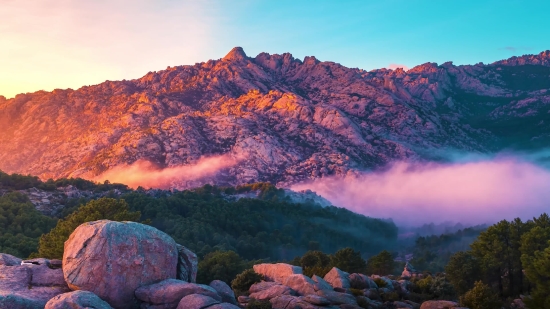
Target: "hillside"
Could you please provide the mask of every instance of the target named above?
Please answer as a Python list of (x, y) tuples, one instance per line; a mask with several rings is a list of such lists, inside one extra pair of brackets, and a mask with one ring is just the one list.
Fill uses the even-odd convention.
[(149, 169), (194, 166), (206, 157), (219, 160), (208, 171), (199, 166), (189, 172), (175, 171), (178, 176), (161, 183), (162, 187), (188, 188), (210, 183), (233, 185), (251, 182), (268, 181), (284, 186), (304, 180), (331, 175), (344, 175), (364, 169), (376, 168), (395, 160), (446, 160), (450, 151), (492, 153), (504, 150), (535, 150), (548, 146), (550, 123), (550, 51), (484, 64), (456, 66), (449, 62), (443, 64), (427, 63), (406, 71), (382, 69), (369, 72), (307, 57), (302, 61), (287, 53), (282, 55), (262, 53), (252, 59), (240, 48), (235, 48), (222, 59), (150, 72), (140, 79), (107, 82), (74, 90), (42, 91), (19, 95), (12, 99), (0, 99), (0, 170), (36, 175), (43, 179), (69, 177), (93, 179), (107, 171), (138, 162)]

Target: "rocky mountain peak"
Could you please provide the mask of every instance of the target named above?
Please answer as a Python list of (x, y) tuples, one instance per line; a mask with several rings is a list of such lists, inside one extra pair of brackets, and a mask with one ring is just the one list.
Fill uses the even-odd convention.
[(234, 47), (223, 59), (223, 60), (232, 61), (240, 61), (244, 60), (248, 58), (243, 48), (241, 47)]

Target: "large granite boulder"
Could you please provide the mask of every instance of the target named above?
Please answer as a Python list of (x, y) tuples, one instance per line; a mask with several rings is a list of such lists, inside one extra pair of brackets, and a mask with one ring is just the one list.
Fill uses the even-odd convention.
[(283, 280), (283, 284), (291, 288), (295, 291), (300, 295), (304, 295), (315, 294), (315, 290), (314, 286), (317, 283), (310, 278), (302, 274), (297, 274), (295, 275), (291, 275), (287, 277)]
[(350, 287), (349, 274), (335, 267), (334, 267), (324, 276), (324, 280), (327, 282), (334, 288), (349, 289)]
[(254, 271), (259, 274), (264, 276), (266, 280), (270, 281), (274, 281), (280, 283), (282, 283), (285, 278), (291, 275), (302, 274), (302, 269), (301, 267), (283, 263), (272, 264), (266, 263), (258, 264), (253, 266)]
[(267, 281), (263, 281), (256, 283), (252, 284), (249, 290), (250, 293), (254, 293), (265, 290), (274, 286), (278, 286), (281, 285), (280, 283)]
[(63, 271), (65, 280), (72, 290), (86, 290), (94, 293), (115, 308), (135, 309), (139, 308), (139, 301), (134, 295), (134, 291), (139, 287), (171, 278), (176, 278), (178, 255), (175, 241), (165, 233), (153, 227), (133, 222), (117, 222), (106, 220), (83, 223), (73, 232), (65, 243), (63, 261)]
[(292, 308), (309, 309), (319, 309), (320, 307), (310, 303), (306, 301), (301, 297), (286, 295), (281, 296), (277, 297), (270, 300), (273, 309), (288, 309)]
[(269, 300), (276, 297), (283, 295), (296, 295), (295, 291), (289, 287), (281, 284), (277, 284), (262, 290), (259, 290), (250, 294), (249, 297), (254, 299), (261, 300)]
[(200, 294), (191, 294), (182, 298), (179, 303), (176, 309), (201, 309), (209, 307), (215, 304), (219, 304), (221, 302), (208, 296)]
[(231, 287), (224, 282), (220, 280), (214, 280), (208, 285), (211, 287), (215, 289), (222, 299), (223, 302), (231, 303), (236, 305), (237, 303), (235, 295)]
[(2, 253), (0, 253), (0, 266), (14, 266), (21, 265), (22, 259), (16, 257), (8, 254)]
[(349, 275), (349, 277), (350, 287), (356, 289), (363, 289), (378, 288), (377, 284), (370, 278), (366, 275), (357, 273), (354, 273)]
[(338, 304), (336, 305), (345, 304), (357, 305), (357, 303), (356, 299), (353, 295), (345, 293), (340, 293), (340, 292), (325, 290), (321, 290), (316, 292), (317, 295), (322, 297), (328, 300), (333, 304)]
[(47, 301), (57, 295), (64, 293), (71, 291), (70, 290), (63, 279), (63, 273), (61, 269), (51, 269), (47, 259), (40, 259), (22, 265), (11, 262), (6, 263), (14, 266), (0, 265), (0, 308), (21, 309), (25, 309), (44, 308)]
[(93, 293), (88, 291), (75, 291), (71, 292), (58, 295), (48, 301), (44, 309), (92, 309), (112, 309), (112, 307)]
[(217, 304), (207, 307), (209, 309), (241, 309), (241, 308), (235, 305), (228, 303), (221, 303)]
[(174, 279), (168, 279), (160, 282), (145, 286), (140, 287), (135, 290), (135, 297), (144, 303), (141, 307), (150, 308), (154, 308), (175, 309), (179, 304), (181, 299), (188, 295), (195, 294), (199, 294), (207, 296), (221, 303), (222, 299), (215, 289), (209, 286), (192, 283)]
[(427, 301), (422, 303), (420, 307), (420, 309), (442, 309), (459, 308), (460, 306), (456, 302), (441, 300), (435, 300), (431, 301)]
[(177, 279), (185, 281), (192, 283), (195, 283), (198, 270), (198, 260), (197, 255), (182, 245), (176, 244), (178, 252), (177, 278)]
[(333, 287), (327, 282), (322, 278), (316, 275), (314, 275), (313, 274), (312, 279), (315, 283), (314, 288), (316, 291), (321, 290), (333, 290)]

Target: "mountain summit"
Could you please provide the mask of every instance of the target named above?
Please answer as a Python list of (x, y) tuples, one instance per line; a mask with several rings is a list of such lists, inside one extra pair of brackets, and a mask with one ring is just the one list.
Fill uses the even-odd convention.
[[(149, 73), (139, 79), (127, 81), (110, 81), (74, 90), (41, 91), (18, 95), (10, 100), (0, 99), (0, 170), (38, 175), (42, 178), (76, 176), (91, 178), (117, 167), (144, 161), (156, 168), (169, 168), (198, 163), (205, 157), (231, 158), (239, 164), (220, 164), (220, 172), (199, 181), (237, 184), (255, 181), (269, 181), (283, 185), (323, 176), (352, 174), (360, 170), (379, 167), (396, 160), (445, 160), (448, 150), (491, 154), (505, 149), (539, 149), (550, 144), (550, 51), (508, 59), (490, 64), (462, 65), (426, 63), (406, 71), (385, 69), (365, 71), (307, 57), (302, 61), (287, 53), (281, 55), (262, 53), (253, 58), (247, 56), (242, 48), (236, 47), (221, 59)], [(198, 184), (179, 182), (171, 186), (182, 187)]]

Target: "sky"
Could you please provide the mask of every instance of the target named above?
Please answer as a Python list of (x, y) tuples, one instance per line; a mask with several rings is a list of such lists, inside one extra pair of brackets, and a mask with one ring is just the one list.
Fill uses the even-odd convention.
[(10, 98), (17, 94), (42, 90), (73, 88), (101, 83), (106, 80), (134, 79), (169, 66), (192, 64), (222, 57), (233, 47), (241, 46), (250, 57), (262, 52), (275, 53), (291, 52), (297, 59), (313, 55), (323, 61), (334, 61), (347, 66), (370, 70), (378, 68), (403, 66), (409, 68), (422, 63), (452, 61), (456, 64), (488, 63), (516, 55), (539, 53), (550, 48), (547, 18), (550, 11), (550, 1), (485, 1), (481, 0), (445, 1), (400, 0), (368, 1), (280, 0), (276, 1), (246, 0), (93, 0), (0, 0), (0, 95)]

